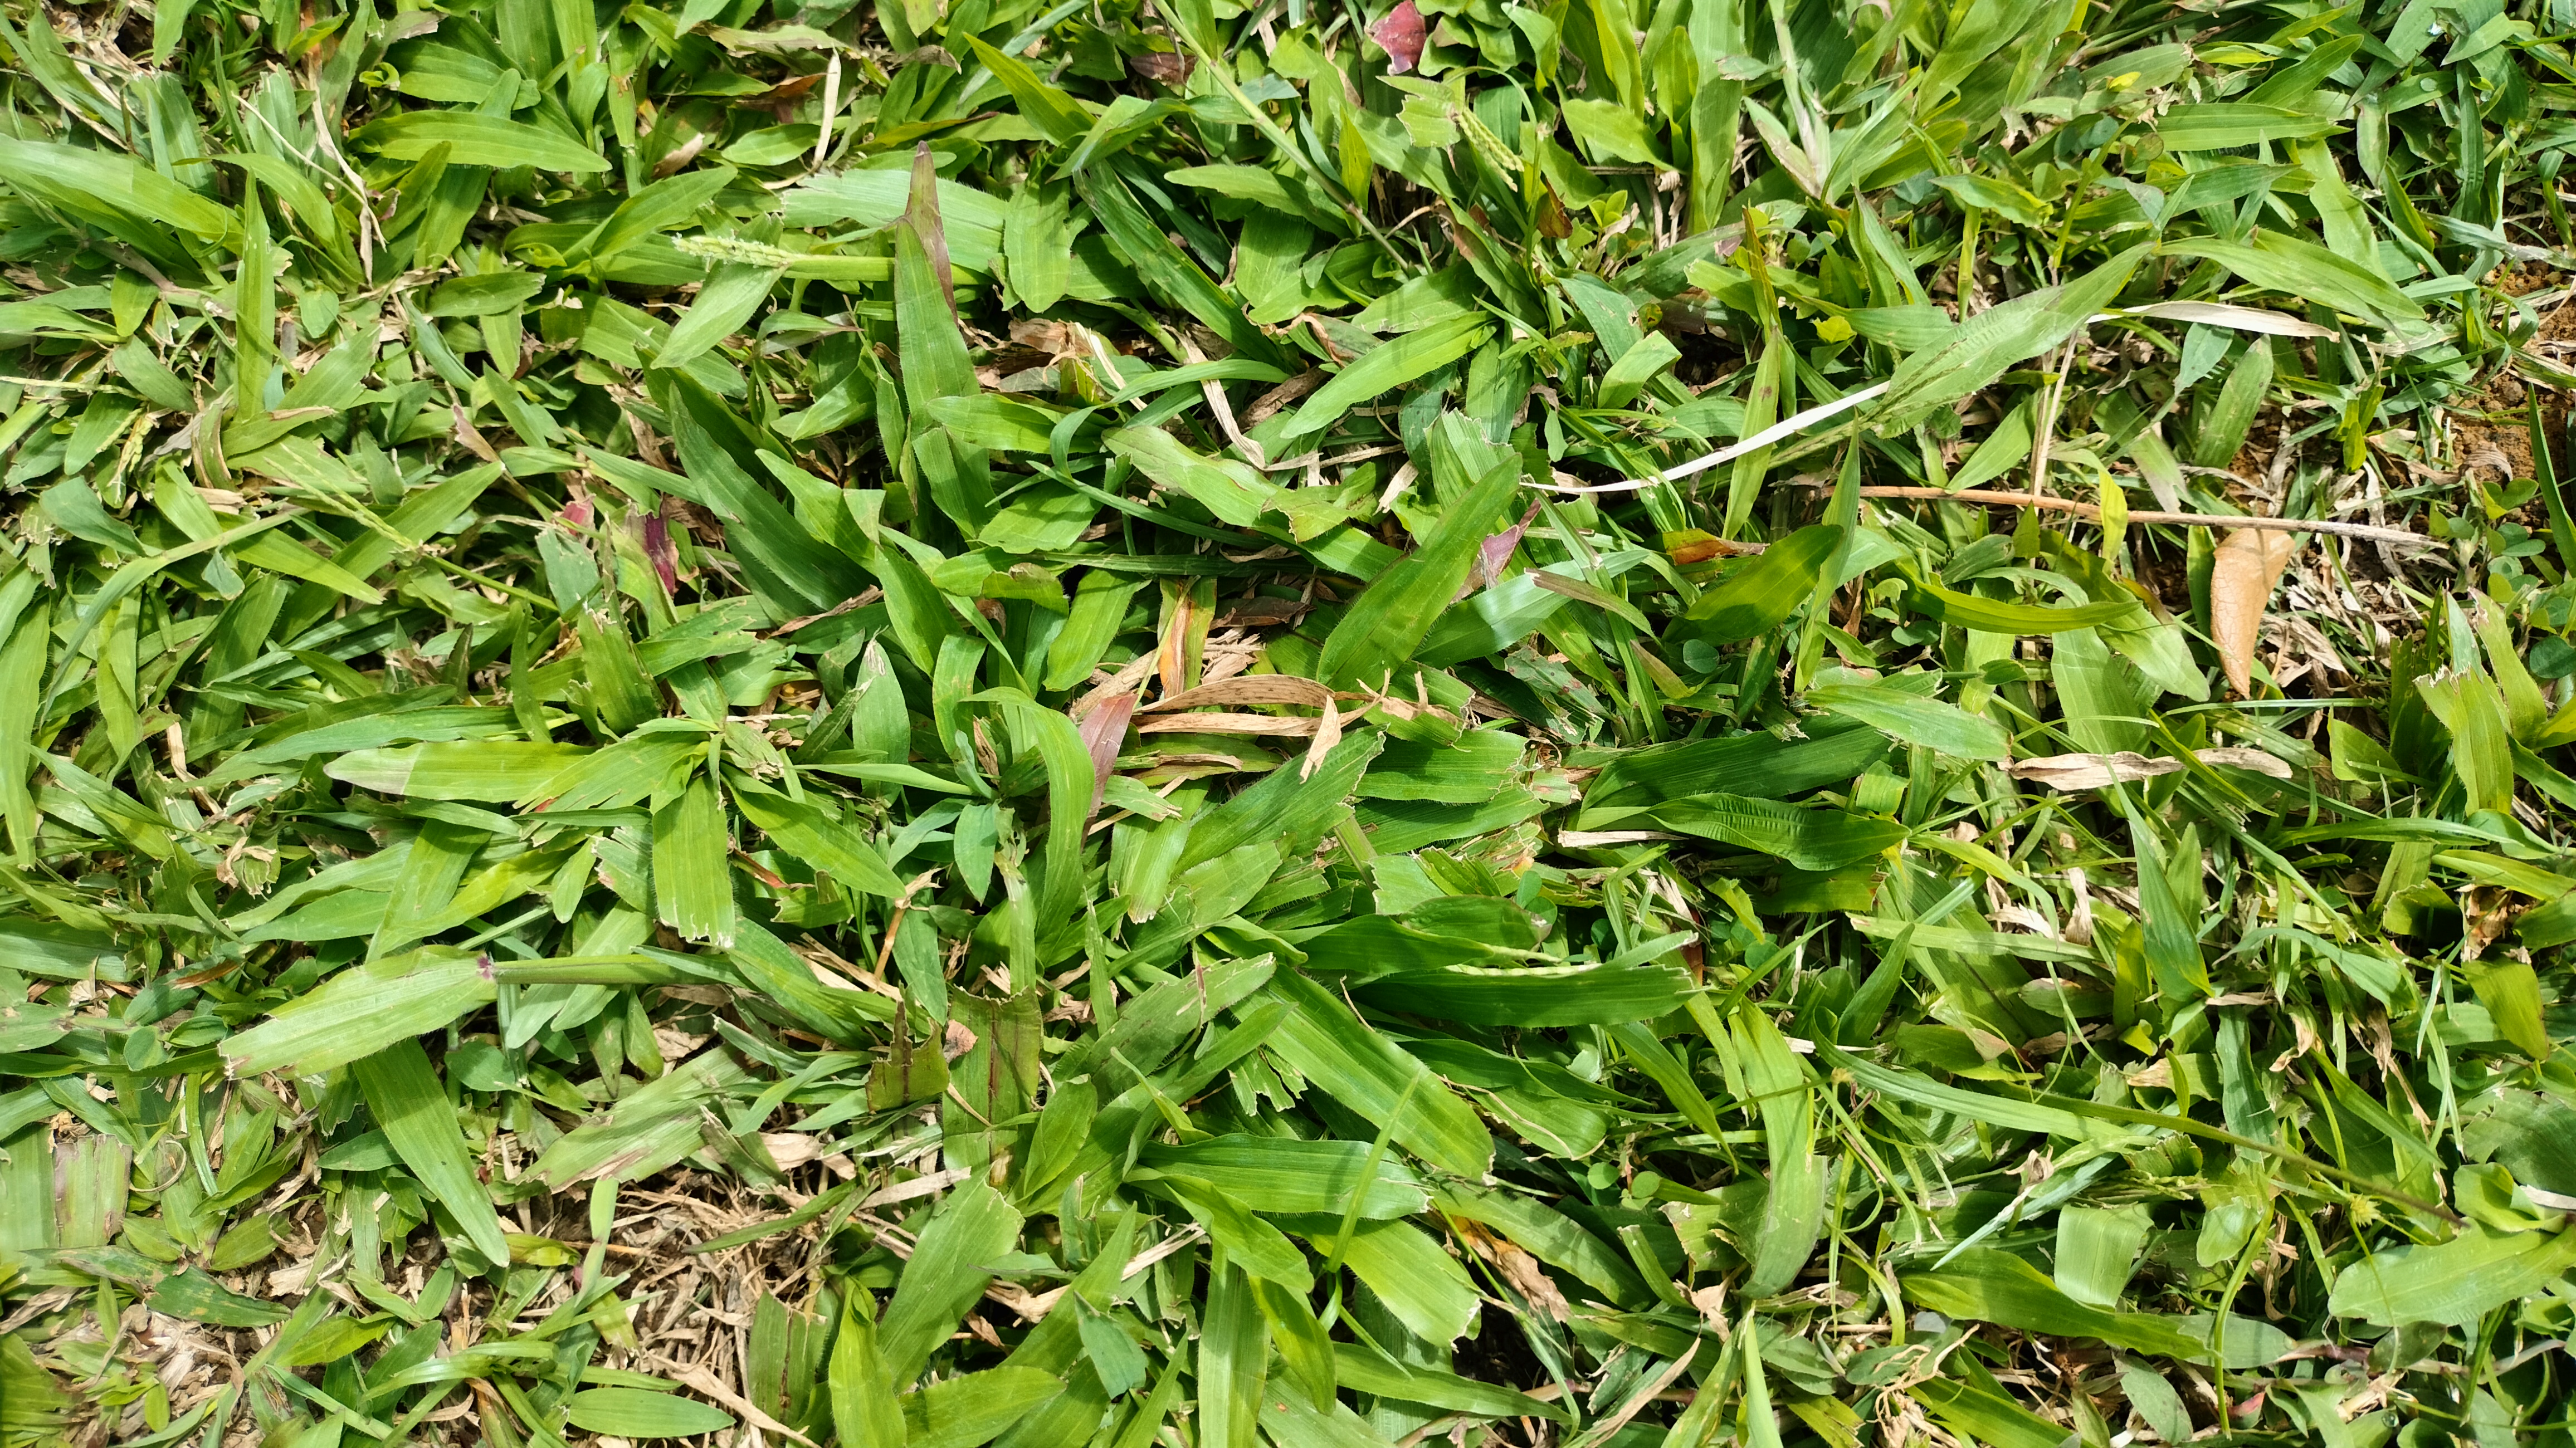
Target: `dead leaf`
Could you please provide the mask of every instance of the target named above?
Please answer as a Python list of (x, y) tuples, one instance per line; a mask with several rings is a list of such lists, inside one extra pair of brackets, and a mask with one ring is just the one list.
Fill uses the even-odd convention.
[(2482, 959), (2490, 946), (2510, 928), (2523, 903), (2510, 892), (2500, 887), (2480, 885), (2467, 889), (2463, 902), (2464, 934), (2460, 958), (2464, 964)]
[(1532, 1254), (1508, 1239), (1489, 1232), (1480, 1224), (1459, 1218), (1453, 1223), (1465, 1245), (1496, 1268), (1504, 1280), (1532, 1304), (1560, 1323), (1570, 1320), (1570, 1307), (1564, 1295)]
[(1334, 697), (1331, 690), (1316, 681), (1293, 675), (1243, 675), (1189, 689), (1143, 707), (1139, 713), (1154, 714), (1201, 706), (1284, 705), (1318, 708)]
[(1343, 720), (1332, 699), (1328, 696), (1324, 702), (1316, 731), (1300, 767), (1300, 779), (1309, 778), (1341, 740)]
[(1140, 78), (1175, 88), (1185, 85), (1193, 68), (1193, 61), (1185, 55), (1167, 52), (1153, 52), (1130, 57), (1127, 63), (1131, 72)]
[(2082, 753), (2016, 760), (2006, 767), (2017, 778), (2034, 781), (2064, 792), (2101, 787), (2117, 782), (2130, 782), (2177, 772), (2186, 767), (2180, 759), (2150, 758), (2130, 750), (2109, 754)]
[(660, 511), (646, 513), (642, 521), (642, 543), (645, 554), (652, 564), (666, 594), (676, 594), (679, 580), (677, 554), (666, 519)]
[[(2110, 754), (2067, 754), (2014, 761), (2006, 767), (2013, 776), (2063, 791), (2099, 788), (2118, 782), (2132, 782), (2178, 772), (2188, 767), (2181, 758), (2149, 757), (2129, 750)], [(2194, 751), (2198, 763), (2246, 769), (2280, 779), (2291, 779), (2295, 773), (2288, 763), (2264, 751), (2249, 748), (2223, 747)]]
[(1107, 780), (1114, 769), (1130, 720), (1135, 711), (1137, 694), (1130, 692), (1109, 698), (1078, 718), (1078, 732), (1090, 755), (1095, 775), (1095, 788), (1085, 821), (1098, 812)]
[(2289, 763), (2259, 749), (2236, 747), (2220, 747), (2194, 751), (2194, 757), (2205, 765), (2222, 765), (2249, 770), (2284, 780), (2294, 778), (2295, 771)]
[(1367, 33), (1387, 53), (1389, 74), (1402, 74), (1412, 70), (1418, 63), (1427, 41), (1426, 21), (1413, 0), (1401, 1)]
[(773, 1162), (783, 1171), (792, 1170), (817, 1159), (820, 1154), (820, 1145), (813, 1134), (792, 1132), (759, 1132), (759, 1140)]
[(1529, 525), (1538, 515), (1539, 507), (1534, 503), (1515, 526), (1483, 539), (1477, 558), (1468, 575), (1450, 601), (1453, 605), (1478, 588), (1491, 586), (1500, 581), (1502, 570), (1518, 546)]
[(1318, 729), (1322, 721), (1314, 716), (1294, 716), (1214, 712), (1159, 716), (1136, 725), (1138, 734), (1187, 733), (1236, 734), (1287, 737), (1311, 737)]
[(1320, 369), (1308, 368), (1271, 388), (1256, 399), (1242, 414), (1243, 426), (1255, 427), (1322, 385), (1327, 376)]
[(2241, 528), (2228, 531), (2215, 550), (2210, 586), (2212, 633), (2230, 686), (2240, 698), (2251, 694), (2251, 670), (2268, 601), (2297, 546), (2294, 533)]

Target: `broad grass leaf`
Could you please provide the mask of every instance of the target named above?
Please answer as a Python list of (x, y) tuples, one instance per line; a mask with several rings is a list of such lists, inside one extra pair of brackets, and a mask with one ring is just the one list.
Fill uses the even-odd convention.
[(527, 1172), (560, 1193), (574, 1184), (603, 1177), (641, 1180), (705, 1148), (700, 1126), (705, 1110), (728, 1096), (747, 1095), (753, 1077), (724, 1051), (705, 1051), (619, 1098), (604, 1120), (588, 1121), (551, 1144)]
[(904, 1448), (908, 1441), (908, 1424), (880, 1349), (874, 1292), (856, 1291), (844, 1298), (841, 1320), (833, 1340), (826, 1380), (832, 1424), (841, 1442), (855, 1448)]
[(1220, 521), (1239, 528), (1253, 527), (1272, 504), (1276, 488), (1254, 468), (1236, 460), (1203, 456), (1186, 447), (1161, 428), (1135, 426), (1106, 433), (1102, 441), (1114, 453), (1130, 461), (1156, 483), (1180, 491), (1199, 503)]
[(1804, 870), (1831, 870), (1875, 856), (1901, 842), (1908, 834), (1903, 824), (1822, 808), (1806, 808), (1760, 799), (1712, 793), (1667, 800), (1644, 810), (1628, 809), (1604, 813), (1600, 827), (1616, 826), (1619, 815), (1639, 815), (1656, 825), (1779, 857)]
[(888, 899), (902, 899), (905, 885), (887, 865), (878, 850), (839, 816), (812, 800), (798, 801), (756, 787), (738, 786), (731, 798), (746, 820), (806, 861), (828, 873), (837, 885)]
[(2151, 248), (2141, 245), (2115, 255), (2074, 281), (2033, 291), (1989, 309), (1965, 321), (1939, 346), (1909, 356), (1897, 369), (1871, 415), (1879, 426), (1901, 426), (1986, 387), (2012, 366), (2060, 344), (2105, 308), (2125, 287)]
[(1441, 517), (1421, 546), (1372, 582), (1348, 608), (1324, 644), (1317, 665), (1317, 677), (1334, 687), (1382, 686), (1392, 671), (1407, 662), (1464, 582), (1494, 518), (1517, 490), (1521, 475), (1517, 458), (1495, 465), (1476, 480)]
[(405, 1039), (353, 1061), (353, 1073), (370, 1109), (400, 1160), (451, 1215), (474, 1246), (492, 1264), (508, 1263), (510, 1254), (497, 1213), (467, 1154), (455, 1107), (416, 1039)]
[(1272, 1039), (1270, 1049), (1348, 1109), (1386, 1130), (1394, 1141), (1439, 1169), (1480, 1180), (1492, 1166), (1494, 1146), (1490, 1136), (1466, 1102), (1387, 1036), (1371, 1028), (1330, 992), (1294, 971), (1273, 977), (1271, 992), (1292, 1006)]
[(1321, 1408), (1333, 1405), (1336, 1385), (1335, 1346), (1307, 1297), (1276, 1282), (1255, 1275), (1252, 1282), (1287, 1381), (1302, 1390), (1307, 1401)]
[[(1508, 577), (1472, 593), (1447, 609), (1416, 651), (1415, 658), (1427, 665), (1441, 668), (1503, 652), (1513, 644), (1533, 634), (1573, 597), (1550, 588), (1537, 577), (1542, 573), (1570, 579), (1583, 572), (1582, 565), (1571, 561), (1549, 564)], [(1647, 560), (1649, 554), (1643, 549), (1625, 549), (1601, 555), (1596, 573), (1605, 580), (1619, 577)]]
[(2230, 328), (2259, 334), (2317, 338), (2337, 336), (2333, 330), (2282, 312), (2207, 301), (2162, 301), (2125, 308), (2123, 314)]
[(1846, 531), (1838, 524), (1817, 524), (1801, 529), (1740, 565), (1717, 585), (1702, 593), (1671, 632), (1714, 645), (1748, 640), (1779, 626), (1813, 595), (1820, 573), (1842, 546)]
[(1195, 821), (1177, 865), (1183, 871), (1254, 842), (1280, 845), (1283, 858), (1302, 854), (1330, 828), (1367, 768), (1387, 742), (1385, 734), (1373, 730), (1350, 733), (1330, 751), (1323, 765), (1308, 775), (1294, 769), (1278, 769)]
[(547, 798), (554, 780), (592, 751), (582, 746), (485, 739), (359, 750), (328, 762), (323, 769), (332, 778), (390, 796), (432, 800), (507, 802)]
[(2059, 1423), (2035, 1413), (2017, 1403), (1981, 1371), (1984, 1383), (1966, 1382), (1950, 1376), (1912, 1384), (1905, 1390), (1947, 1428), (1983, 1448), (2060, 1448), (2067, 1436)]
[(896, 1014), (894, 1003), (872, 991), (827, 985), (816, 979), (807, 963), (765, 927), (747, 920), (736, 920), (730, 941), (725, 942), (726, 957), (745, 986), (827, 1040), (855, 1042), (870, 1038), (870, 1026), (888, 1021)]
[(1364, 1192), (1361, 1173), (1371, 1154), (1368, 1143), (1342, 1140), (1306, 1140), (1228, 1135), (1176, 1146), (1148, 1146), (1139, 1151), (1138, 1162), (1165, 1172), (1200, 1179), (1265, 1213), (1340, 1215), (1359, 1194), (1359, 1216), (1369, 1221), (1411, 1216), (1424, 1209), (1428, 1198), (1412, 1173), (1395, 1160), (1382, 1157)]
[(610, 164), (593, 150), (553, 130), (499, 116), (460, 110), (420, 110), (384, 117), (358, 129), (349, 136), (350, 142), (395, 160), (419, 160), (437, 146), (446, 145), (451, 165), (503, 169), (524, 166), (546, 171), (582, 174), (607, 171)]
[(2239, 102), (2202, 102), (2178, 105), (2156, 117), (2152, 134), (2170, 151), (2221, 150), (2264, 143), (2312, 139), (2340, 129), (2340, 121), (2274, 105)]
[(906, 1448), (975, 1448), (996, 1438), (1065, 1390), (1063, 1379), (1032, 1367), (1006, 1365), (941, 1380), (902, 1397), (901, 1404), (908, 1431)]
[(1692, 988), (1688, 975), (1677, 968), (1588, 965), (1518, 969), (1458, 965), (1426, 969), (1399, 970), (1376, 976), (1353, 992), (1370, 1006), (1433, 1019), (1494, 1026), (1553, 1027), (1603, 1024), (1657, 1018), (1679, 1007)]
[(215, 162), (236, 167), (254, 177), (287, 205), (296, 219), (326, 248), (338, 248), (342, 239), (341, 222), (336, 209), (310, 177), (293, 163), (281, 157), (257, 153), (235, 153), (212, 157)]
[(2468, 1327), (2508, 1303), (2539, 1294), (2576, 1264), (2576, 1231), (2507, 1234), (2472, 1225), (2446, 1243), (2405, 1245), (2374, 1251), (2339, 1271), (2327, 1305), (2329, 1314), (2391, 1327), (2412, 1322)]
[(571, 1425), (592, 1433), (628, 1438), (663, 1438), (688, 1437), (732, 1429), (737, 1421), (721, 1408), (671, 1393), (621, 1386), (583, 1388), (565, 1401)]
[(1061, 1075), (1093, 1074), (1109, 1089), (1125, 1089), (1162, 1065), (1188, 1035), (1205, 1027), (1215, 1012), (1231, 1009), (1267, 984), (1277, 967), (1270, 956), (1215, 963), (1199, 978), (1171, 978), (1148, 988), (1120, 1010), (1116, 1024), (1062, 1056), (1054, 1068)]
[(1909, 610), (1968, 629), (2015, 636), (2057, 634), (2114, 623), (2131, 615), (2134, 606), (2124, 601), (2066, 606), (2043, 606), (2008, 602), (1950, 590), (1923, 580), (1913, 580), (1906, 596)]
[(1269, 1341), (1268, 1327), (1252, 1285), (1241, 1268), (1229, 1264), (1211, 1269), (1197, 1347), (1200, 1429), (1198, 1441), (1210, 1448), (1255, 1448), (1264, 1405)]
[(719, 265), (653, 356), (653, 367), (668, 369), (684, 367), (737, 332), (753, 317), (782, 274), (781, 268), (746, 262), (730, 262)]
[(2060, 1291), (2081, 1304), (2104, 1310), (2116, 1310), (2121, 1292), (2135, 1272), (2153, 1223), (2140, 1205), (2115, 1209), (2071, 1204), (2059, 1210), (2053, 1280)]
[(1114, 172), (1114, 166), (1094, 166), (1081, 172), (1076, 187), (1109, 239), (1150, 291), (1193, 317), (1225, 340), (1237, 354), (1276, 365), (1288, 360), (1278, 345), (1243, 315), (1239, 306), (1143, 212), (1129, 188)]
[(1016, 1246), (1022, 1221), (1019, 1214), (987, 1184), (977, 1181), (964, 1185), (942, 1203), (924, 1229), (880, 1323), (879, 1346), (890, 1381), (907, 1384), (921, 1373), (935, 1348), (947, 1338), (990, 1281), (988, 1265)]
[(222, 1046), (227, 1070), (238, 1077), (274, 1073), (315, 1076), (372, 1055), (394, 1043), (434, 1032), (493, 1000), (495, 986), (479, 958), (431, 949), (344, 969), (298, 999), (278, 1008), (268, 1019), (227, 1039)]
[(688, 171), (655, 181), (626, 197), (595, 230), (565, 255), (568, 264), (591, 258), (612, 258), (664, 231), (679, 229), (692, 219), (734, 180), (737, 173), (728, 165)]
[(1787, 740), (1762, 732), (1653, 745), (1620, 753), (1591, 782), (1580, 828), (1597, 828), (1605, 810), (1621, 806), (1640, 807), (1700, 794), (1726, 794), (1750, 798), (1784, 798), (1859, 775), (1888, 755), (1888, 739), (1876, 730), (1836, 720), (1812, 721), (1804, 739)]
[(2415, 679), (2415, 691), (2451, 737), (2448, 761), (2465, 790), (2470, 808), (2505, 813), (2511, 809), (2515, 788), (2511, 738), (2502, 695), (2492, 680), (2474, 667), (2466, 673), (2447, 670)]
[(969, 35), (967, 39), (981, 63), (1010, 91), (1022, 115), (1045, 131), (1050, 139), (1060, 145), (1078, 142), (1091, 126), (1091, 118), (1070, 95), (1045, 80), (1025, 62)]
[(1466, 1270), (1430, 1235), (1410, 1222), (1366, 1222), (1355, 1227), (1346, 1241), (1339, 1238), (1340, 1221), (1336, 1219), (1327, 1225), (1309, 1222), (1296, 1224), (1317, 1250), (1330, 1254), (1338, 1244), (1341, 1259), (1416, 1338), (1445, 1347), (1470, 1331), (1476, 1319), (1480, 1295)]
[(2173, 1326), (2167, 1318), (2154, 1314), (2109, 1311), (2077, 1302), (2018, 1256), (1983, 1248), (1958, 1253), (1936, 1271), (1909, 1273), (1903, 1283), (1908, 1298), (1948, 1317), (1987, 1322), (2053, 1336), (2088, 1338), (2140, 1352), (2191, 1361), (2205, 1357), (2205, 1344)]
[(732, 944), (737, 917), (730, 859), (731, 839), (725, 810), (714, 783), (702, 776), (692, 780), (672, 801), (654, 810), (652, 829), (654, 896), (658, 917), (684, 939), (709, 942), (721, 948)]
[(916, 178), (910, 208), (895, 229), (896, 255), (894, 286), (899, 368), (909, 407), (918, 414), (934, 397), (974, 397), (979, 391), (955, 309), (943, 218), (933, 201), (940, 191)]
[(1078, 727), (1063, 712), (1046, 708), (1021, 694), (996, 691), (995, 695), (1043, 763), (1048, 784), (1048, 829), (1037, 910), (1040, 932), (1051, 933), (1078, 915), (1087, 886), (1083, 852), (1084, 826), (1090, 818), (1099, 783), (1092, 754)]
[(1291, 441), (1325, 430), (1352, 408), (1416, 380), (1475, 351), (1491, 334), (1491, 325), (1481, 317), (1471, 316), (1440, 322), (1396, 338), (1347, 364), (1302, 404), (1283, 435)]
[[(949, 430), (951, 435), (967, 446), (997, 451), (1046, 454), (1051, 450), (1051, 434), (1058, 416), (1031, 404), (985, 394), (929, 398), (922, 409), (927, 416)], [(1087, 523), (1090, 509), (1086, 509), (1082, 517)]]
[(2162, 246), (2163, 254), (2214, 260), (2255, 287), (2317, 302), (2381, 326), (2424, 320), (2423, 308), (2374, 270), (2314, 243), (2276, 231), (2258, 231), (2249, 245), (2205, 237), (2167, 241)]
[(1821, 1040), (1816, 1051), (1818, 1061), (1845, 1072), (1869, 1089), (2003, 1129), (2044, 1134), (2081, 1142), (2115, 1135), (2109, 1128), (2054, 1106), (2002, 1097), (1942, 1084), (1911, 1071), (1881, 1066)]
[(160, 239), (173, 227), (205, 242), (221, 242), (237, 233), (236, 214), (124, 155), (92, 148), (16, 138), (0, 138), (0, 169), (11, 186), (85, 218), (96, 219), (120, 234), (132, 228), (159, 232), (149, 250), (169, 255), (168, 244)]
[(225, 1328), (250, 1329), (277, 1324), (291, 1315), (285, 1306), (233, 1291), (199, 1268), (189, 1267), (163, 1278), (152, 1288), (148, 1300), (153, 1311), (169, 1317)]
[[(846, 223), (873, 228), (892, 226), (905, 214), (912, 190), (908, 170), (856, 169), (815, 178), (782, 194), (781, 220), (789, 227), (836, 227)], [(981, 189), (944, 178), (936, 183), (938, 206), (951, 264), (980, 275), (991, 275), (993, 257), (1002, 250), (1008, 204)]]
[(1833, 684), (1810, 689), (1803, 697), (1809, 704), (1859, 721), (1904, 743), (1959, 758), (2001, 761), (2011, 757), (2011, 735), (1999, 724), (1948, 703), (1894, 688), (1863, 684)]
[(1302, 1252), (1278, 1228), (1256, 1216), (1233, 1197), (1208, 1184), (1190, 1178), (1162, 1175), (1159, 1180), (1208, 1231), (1212, 1240), (1226, 1252), (1232, 1263), (1259, 1279), (1288, 1288), (1302, 1298), (1311, 1293), (1314, 1279)]
[(1469, 1183), (1444, 1183), (1435, 1200), (1444, 1215), (1474, 1223), (1490, 1230), (1519, 1250), (1600, 1292), (1608, 1302), (1634, 1309), (1652, 1301), (1650, 1291), (1625, 1253), (1595, 1235), (1572, 1217), (1526, 1195)]
[[(2534, 966), (2524, 961), (2479, 959), (2463, 967), (2480, 1002), (2486, 1006), (2498, 1032), (2518, 1050), (2538, 1061), (2546, 1061), (2555, 1048), (2544, 1017), (2543, 994)], [(2553, 898), (2564, 899), (2568, 892), (2561, 892)]]

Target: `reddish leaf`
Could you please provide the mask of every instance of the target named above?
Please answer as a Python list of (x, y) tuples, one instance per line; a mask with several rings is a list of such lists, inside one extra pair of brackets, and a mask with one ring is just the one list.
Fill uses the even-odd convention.
[(1137, 702), (1137, 694), (1129, 692), (1109, 698), (1078, 718), (1078, 732), (1090, 754), (1095, 772), (1095, 789), (1088, 817), (1097, 813), (1106, 782), (1113, 770)]
[(678, 580), (676, 551), (665, 519), (659, 511), (645, 514), (642, 527), (642, 539), (645, 553), (653, 565), (666, 593), (676, 593)]
[(1500, 533), (1488, 536), (1480, 546), (1479, 555), (1467, 578), (1450, 602), (1454, 604), (1479, 587), (1488, 587), (1500, 580), (1501, 571), (1520, 542), (1526, 529), (1539, 513), (1534, 503), (1518, 524)]
[(1403, 74), (1413, 69), (1419, 60), (1427, 40), (1425, 19), (1412, 0), (1399, 0), (1398, 5), (1369, 31), (1370, 36), (1389, 56), (1389, 74)]

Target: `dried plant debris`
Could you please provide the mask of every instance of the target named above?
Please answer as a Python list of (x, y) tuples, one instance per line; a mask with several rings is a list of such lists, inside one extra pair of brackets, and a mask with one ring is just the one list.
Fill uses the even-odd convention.
[(0, 41), (0, 1445), (786, 1445), (2116, 1448), (2155, 1442), (2568, 1446), (2576, 1379), (2576, 1006), (2576, 531), (2562, 493), (2576, 279), (2560, 164), (2576, 141), (2576, 13), (2563, 4), (1727, 0), (532, 4), (3, 4)]

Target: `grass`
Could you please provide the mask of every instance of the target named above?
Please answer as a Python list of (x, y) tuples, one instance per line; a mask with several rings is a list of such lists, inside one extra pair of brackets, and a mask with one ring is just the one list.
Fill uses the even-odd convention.
[(2557, 176), (2576, 128), (2565, 4), (2090, 3), (1083, 3), (238, 5), (8, 6), (0, 124), (0, 1444), (1065, 1444), (2122, 1448), (2149, 1441), (2567, 1445), (2576, 1311), (2576, 1089), (2566, 947), (2576, 943), (2576, 539), (2559, 486), (2576, 256)]

